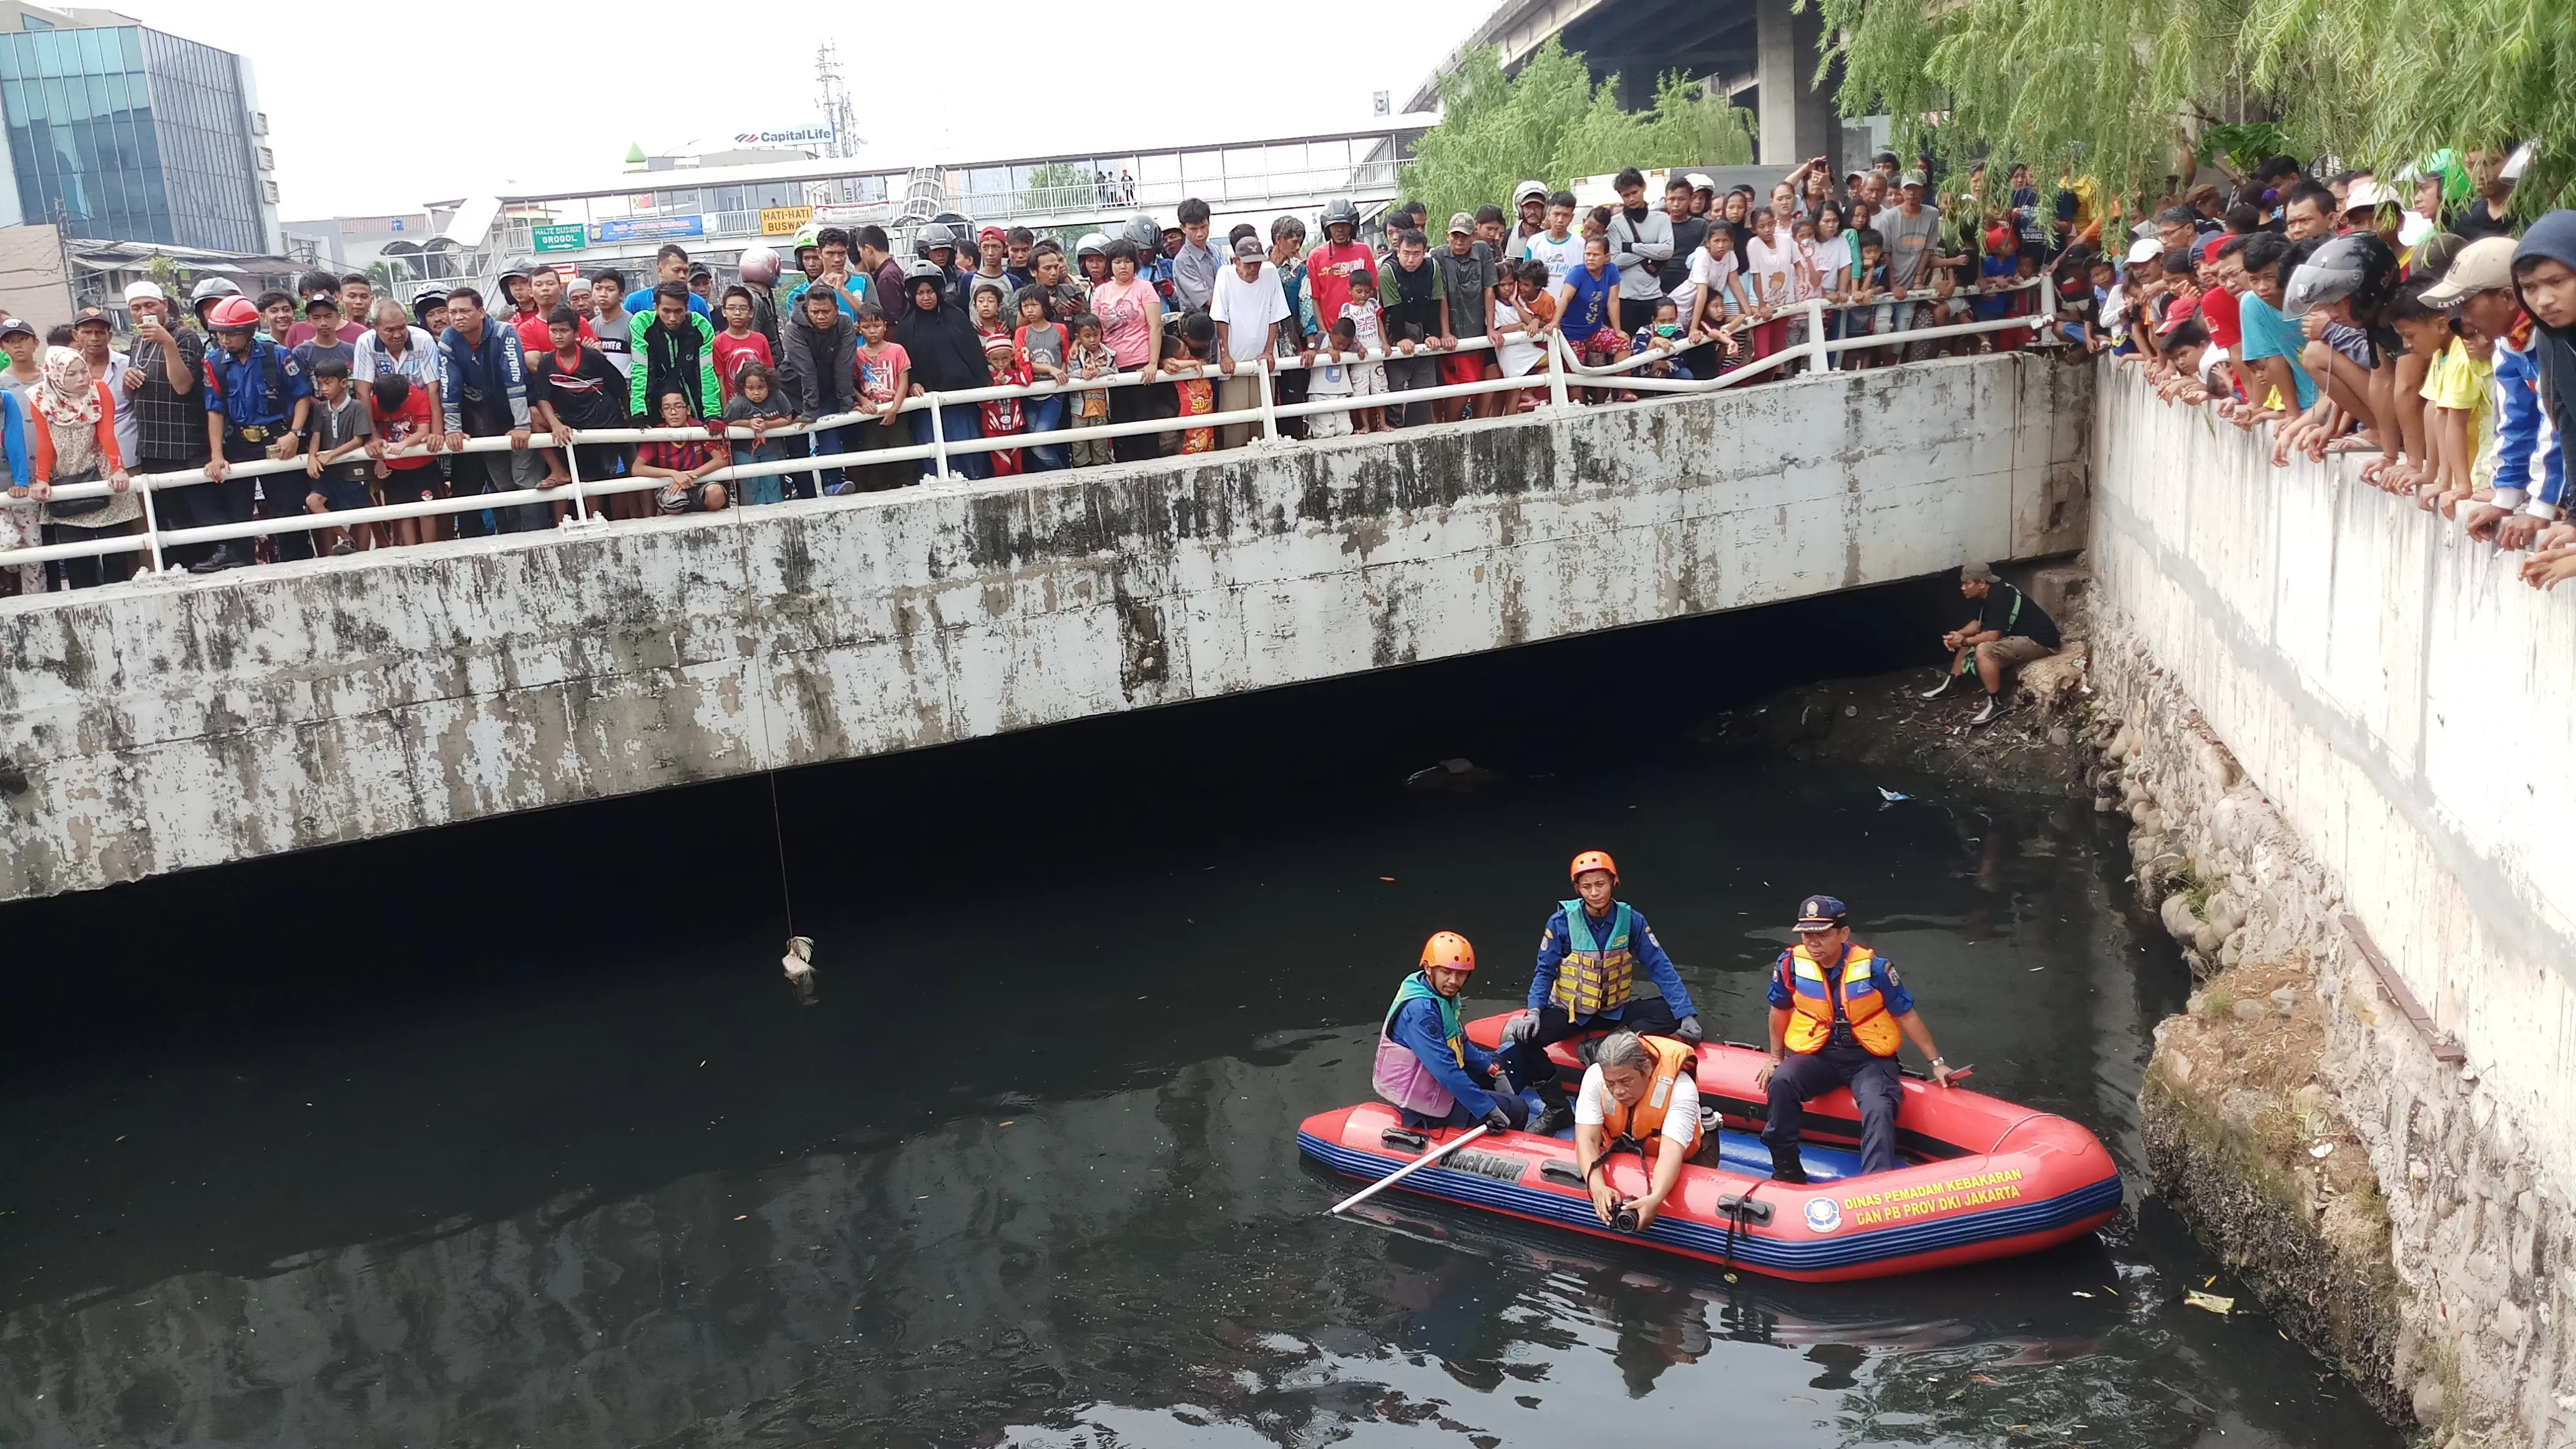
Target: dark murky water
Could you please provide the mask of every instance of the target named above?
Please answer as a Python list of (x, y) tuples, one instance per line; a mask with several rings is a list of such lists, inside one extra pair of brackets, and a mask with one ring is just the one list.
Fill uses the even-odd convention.
[[(2222, 1320), (2179, 1303), (2220, 1268), (2154, 1203), (2116, 1243), (1907, 1280), (1785, 1285), (1402, 1201), (1349, 1222), (1320, 1216), (1345, 1187), (1299, 1162), (1295, 1123), (1365, 1093), (1368, 1031), (1428, 931), (1451, 926), (1478, 942), (1490, 1004), (1514, 997), (1572, 851), (1607, 846), (1723, 1035), (1759, 1035), (1759, 982), (1797, 895), (1834, 890), (1903, 969), (1953, 1061), (1976, 1062), (1980, 1087), (2081, 1119), (2135, 1164), (2135, 1091), (2151, 1025), (2187, 990), (2178, 961), (2125, 905), (2115, 845), (2086, 810), (1702, 752), (1685, 738), (1696, 711), (1823, 657), (1848, 670), (1893, 664), (1930, 596), (1899, 590), (784, 777), (799, 927), (819, 939), (820, 1005), (795, 1007), (774, 963), (783, 931), (766, 795), (758, 784), (684, 792), (0, 911), (13, 1007), (0, 1077), (0, 1443), (1146, 1445), (1561, 1443), (1617, 1425), (1632, 1443), (2379, 1446), (2397, 1439), (2257, 1311)], [(1411, 768), (1463, 753), (1502, 777), (1459, 794), (1404, 789)]]

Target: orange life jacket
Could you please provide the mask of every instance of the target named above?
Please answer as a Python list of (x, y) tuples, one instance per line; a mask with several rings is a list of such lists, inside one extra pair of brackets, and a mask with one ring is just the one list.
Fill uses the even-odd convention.
[[(1611, 1096), (1605, 1104), (1603, 1130), (1606, 1144), (1621, 1144), (1623, 1137), (1633, 1143), (1650, 1169), (1660, 1150), (1662, 1131), (1678, 1078), (1695, 1070), (1697, 1051), (1693, 1045), (1666, 1037), (1644, 1036), (1640, 1039), (1656, 1059), (1647, 1093), (1632, 1107)], [(1694, 1121), (1690, 1126), (1696, 1134), (1698, 1124)]]
[[(1829, 984), (1827, 969), (1811, 957), (1803, 944), (1783, 953), (1779, 966), (1781, 979), (1792, 999), (1792, 1016), (1785, 1031), (1784, 1044), (1790, 1052), (1813, 1054), (1832, 1042), (1838, 1012), (1853, 1041), (1876, 1056), (1895, 1056), (1901, 1040), (1901, 1031), (1873, 980), (1874, 954), (1869, 947), (1847, 944), (1838, 982)], [(1830, 986), (1839, 985), (1839, 1002)]]

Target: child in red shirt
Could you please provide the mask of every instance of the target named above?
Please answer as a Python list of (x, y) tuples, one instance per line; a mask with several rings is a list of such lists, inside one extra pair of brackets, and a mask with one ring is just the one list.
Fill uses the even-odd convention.
[[(432, 459), (440, 433), (430, 391), (415, 386), (402, 374), (386, 372), (373, 379), (368, 389), (368, 401), (374, 432), (367, 446), (379, 502), (387, 506), (435, 499), (440, 480)], [(395, 545), (413, 545), (434, 537), (435, 518), (410, 518), (391, 520), (384, 527)]]
[[(991, 382), (996, 387), (1029, 385), (1030, 373), (1019, 360), (1009, 332), (987, 335), (985, 349)], [(980, 404), (983, 437), (992, 438), (1015, 436), (1021, 433), (1024, 419), (1021, 399), (1015, 398), (988, 399)], [(1022, 453), (1017, 448), (990, 452), (994, 477), (1015, 476), (1022, 472)], [(989, 289), (979, 292), (979, 298), (994, 295)]]
[(753, 330), (754, 310), (750, 293), (739, 285), (728, 288), (722, 300), (723, 329), (713, 339), (713, 359), (722, 401), (730, 402), (737, 392), (736, 379), (744, 367), (753, 363), (775, 370), (776, 364), (766, 337)]

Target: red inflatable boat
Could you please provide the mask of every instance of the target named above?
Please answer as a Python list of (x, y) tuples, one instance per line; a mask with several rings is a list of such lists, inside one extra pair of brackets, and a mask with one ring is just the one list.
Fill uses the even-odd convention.
[[(1493, 1134), (1408, 1177), (1394, 1189), (1790, 1279), (1822, 1281), (1888, 1276), (2033, 1252), (2091, 1233), (2112, 1218), (2122, 1202), (2122, 1179), (2093, 1134), (2071, 1121), (1966, 1090), (1906, 1078), (1899, 1120), (1900, 1168), (1868, 1177), (1858, 1173), (1858, 1115), (1848, 1091), (1838, 1090), (1807, 1104), (1801, 1152), (1809, 1184), (1770, 1181), (1770, 1152), (1756, 1139), (1766, 1099), (1751, 1084), (1767, 1057), (1753, 1047), (1701, 1045), (1695, 1074), (1702, 1107), (1722, 1117), (1714, 1166), (1705, 1151), (1683, 1173), (1661, 1216), (1642, 1234), (1622, 1234), (1602, 1225), (1574, 1168), (1571, 1141), (1521, 1132)], [(1371, 1102), (1315, 1114), (1300, 1128), (1300, 1150), (1336, 1173), (1366, 1181), (1383, 1177), (1459, 1135), (1460, 1129), (1407, 1130), (1390, 1104)], [(1640, 1196), (1648, 1186), (1644, 1166), (1627, 1152), (1612, 1158), (1612, 1181), (1625, 1196)], [(1507, 1015), (1470, 1023), (1470, 1039), (1492, 1048)], [(1579, 1066), (1572, 1042), (1550, 1048), (1561, 1069)]]

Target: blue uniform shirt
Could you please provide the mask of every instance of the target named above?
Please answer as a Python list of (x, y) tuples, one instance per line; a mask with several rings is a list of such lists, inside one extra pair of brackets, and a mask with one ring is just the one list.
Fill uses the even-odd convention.
[[(1880, 955), (1874, 957), (1871, 972), (1874, 987), (1882, 995), (1889, 1016), (1902, 1016), (1915, 1010), (1915, 1003), (1909, 992), (1898, 979), (1887, 957)], [(1772, 1009), (1791, 1010), (1793, 1003), (1790, 992), (1782, 980), (1779, 965), (1775, 961), (1766, 995)], [(1829, 969), (1828, 977), (1831, 990), (1839, 993), (1839, 974)], [(1789, 955), (1785, 951), (1781, 959), (1785, 961)]]
[[(222, 414), (236, 427), (264, 426), (280, 428), (291, 420), (296, 402), (311, 395), (309, 379), (295, 359), (266, 336), (254, 335), (249, 350), (239, 358), (218, 344), (207, 348), (204, 361), (206, 375), (205, 410)], [(271, 368), (276, 370), (276, 399), (270, 401)]]
[(1469, 1066), (1462, 1072), (1441, 1033), (1441, 1017), (1436, 1002), (1418, 998), (1407, 1002), (1393, 1016), (1389, 1038), (1413, 1052), (1442, 1086), (1475, 1117), (1482, 1118), (1495, 1108), (1495, 1098), (1486, 1085), (1494, 1057), (1462, 1036), (1461, 1044)]
[[(1658, 988), (1677, 1020), (1698, 1014), (1687, 989), (1641, 913), (1631, 906), (1633, 938), (1630, 944), (1639, 968)], [(1539, 952), (1527, 1005), (1534, 1013), (1548, 1006), (1558, 967), (1566, 955), (1570, 934), (1562, 906), (1549, 919)], [(1587, 910), (1587, 925), (1598, 943), (1614, 924), (1616, 901), (1609, 914), (1595, 917)], [(1619, 1020), (1625, 1006), (1597, 1013), (1592, 1019)]]

